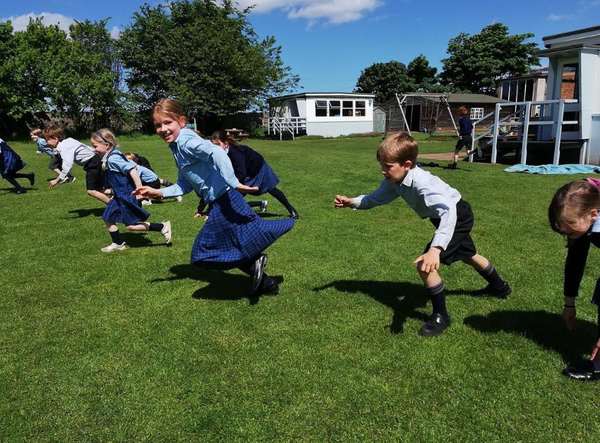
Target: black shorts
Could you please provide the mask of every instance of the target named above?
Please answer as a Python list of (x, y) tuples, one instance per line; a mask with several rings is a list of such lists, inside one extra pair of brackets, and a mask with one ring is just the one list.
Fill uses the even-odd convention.
[(160, 179), (157, 179), (151, 182), (142, 182), (143, 185), (148, 186), (155, 189), (160, 189), (161, 185), (160, 183)]
[(83, 168), (86, 173), (86, 189), (88, 190), (103, 191), (104, 187), (104, 180), (102, 166), (102, 162), (101, 157), (97, 154), (96, 154), (86, 162), (83, 166)]
[[(461, 199), (457, 204), (457, 220), (453, 236), (446, 249), (441, 252), (440, 257), (440, 262), (446, 265), (450, 265), (455, 262), (470, 258), (476, 255), (476, 249), (470, 234), (472, 228), (474, 223), (474, 217), (471, 207), (469, 203)], [(439, 227), (440, 219), (429, 219), (436, 228)], [(426, 247), (424, 252), (427, 252), (431, 246), (431, 241)]]
[(460, 151), (464, 145), (468, 151), (471, 147), (472, 143), (472, 136), (470, 135), (463, 135), (457, 142), (456, 146), (455, 147), (455, 151)]
[(52, 170), (57, 169), (62, 169), (62, 159), (59, 155), (55, 155), (51, 157), (49, 162), (48, 169)]

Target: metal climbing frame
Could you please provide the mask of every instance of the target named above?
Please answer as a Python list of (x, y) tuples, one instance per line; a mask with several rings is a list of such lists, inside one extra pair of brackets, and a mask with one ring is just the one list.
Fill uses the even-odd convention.
[(409, 122), (407, 118), (407, 111), (410, 107), (411, 113), (414, 112), (415, 106), (419, 105), (419, 118), (420, 126), (427, 129), (430, 134), (435, 132), (440, 115), (440, 109), (446, 109), (450, 117), (455, 130), (458, 135), (458, 129), (450, 108), (447, 94), (423, 93), (411, 93), (401, 94), (395, 93), (400, 113), (402, 117), (403, 129), (411, 135), (412, 135)]

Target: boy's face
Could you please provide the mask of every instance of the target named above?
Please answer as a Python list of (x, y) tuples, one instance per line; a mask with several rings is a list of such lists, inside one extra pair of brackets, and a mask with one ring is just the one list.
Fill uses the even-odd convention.
[(393, 162), (388, 162), (383, 159), (379, 161), (381, 166), (381, 171), (384, 176), (389, 183), (393, 183), (402, 182), (410, 170), (412, 165), (412, 161), (408, 160), (403, 163)]
[(30, 134), (30, 138), (34, 141), (36, 142), (38, 141), (40, 137), (34, 134)]
[(186, 119), (183, 117), (175, 118), (177, 117), (167, 114), (154, 113), (153, 120), (157, 134), (168, 143), (171, 143), (176, 141), (180, 133), (181, 129), (185, 127)]
[(59, 142), (58, 138), (56, 137), (48, 137), (48, 139), (46, 141), (49, 146), (54, 149), (56, 148)]

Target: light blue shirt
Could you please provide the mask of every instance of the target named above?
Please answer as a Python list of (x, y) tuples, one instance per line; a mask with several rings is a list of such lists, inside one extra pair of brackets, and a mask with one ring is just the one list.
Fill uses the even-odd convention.
[(110, 152), (108, 152), (103, 156), (102, 160), (106, 165), (106, 169), (111, 170), (109, 171), (120, 173), (124, 175), (129, 175), (132, 169), (136, 168), (136, 163), (131, 160), (127, 159), (118, 149), (114, 149)]
[(40, 137), (39, 137), (37, 141), (37, 145), (38, 145), (37, 151), (45, 153), (50, 156), (54, 156), (54, 152), (52, 148), (47, 144), (46, 140)]
[(454, 233), (457, 219), (457, 210), (456, 206), (461, 197), (460, 193), (435, 175), (416, 167), (410, 170), (402, 182), (389, 183), (384, 179), (378, 189), (368, 195), (362, 195), (355, 198), (353, 207), (359, 209), (369, 209), (376, 206), (387, 204), (400, 197), (422, 218), (440, 219), (440, 224), (434, 235), (431, 246), (435, 246), (446, 249)]
[(137, 171), (139, 176), (142, 183), (148, 183), (153, 182), (159, 179), (159, 178), (156, 173), (149, 169), (145, 167), (138, 164), (137, 167)]
[(230, 160), (225, 152), (221, 147), (213, 145), (210, 141), (203, 139), (188, 128), (183, 128), (175, 142), (169, 144), (179, 171), (177, 183), (162, 190), (163, 197), (173, 197), (189, 193), (193, 190), (207, 202), (213, 201), (225, 193), (231, 188), (235, 188), (239, 185), (239, 181), (236, 177)]

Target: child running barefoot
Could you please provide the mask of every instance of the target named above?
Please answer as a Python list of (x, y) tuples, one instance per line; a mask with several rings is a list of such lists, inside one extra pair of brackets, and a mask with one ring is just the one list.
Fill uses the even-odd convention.
[(460, 193), (438, 178), (416, 166), (418, 146), (414, 139), (404, 132), (398, 132), (386, 138), (378, 148), (377, 157), (385, 178), (378, 189), (371, 194), (353, 198), (337, 195), (334, 202), (335, 208), (350, 207), (357, 209), (369, 209), (376, 206), (387, 204), (400, 197), (422, 218), (428, 218), (436, 228), (433, 238), (424, 251), (414, 262), (426, 288), (429, 292), (433, 307), (433, 313), (419, 331), (421, 336), (434, 336), (442, 333), (450, 324), (450, 317), (446, 308), (444, 283), (438, 273), (440, 262), (448, 266), (457, 261), (462, 261), (475, 269), (488, 283), (487, 287), (474, 293), (474, 295), (489, 295), (505, 299), (512, 291), (507, 282), (501, 279), (489, 260), (477, 253), (470, 235), (473, 224), (473, 215), (470, 205), (462, 199)]
[(15, 187), (15, 194), (23, 194), (27, 192), (16, 180), (18, 178), (27, 178), (29, 181), (31, 186), (34, 186), (35, 182), (35, 174), (31, 173), (23, 174), (18, 172), (26, 166), (26, 164), (21, 158), (4, 140), (0, 139), (0, 175), (11, 184)]
[[(573, 331), (576, 327), (576, 315), (575, 300), (578, 294), (591, 244), (600, 248), (600, 220), (598, 216), (600, 209), (600, 192), (598, 188), (597, 179), (588, 179), (569, 183), (558, 189), (553, 198), (549, 207), (548, 214), (550, 225), (554, 231), (566, 236), (568, 249), (564, 271), (564, 306), (562, 317), (568, 329)], [(564, 375), (575, 380), (586, 381), (596, 381), (600, 379), (600, 337), (592, 351), (590, 359), (580, 364), (570, 366), (562, 371)], [(599, 338), (600, 336), (600, 277), (597, 282), (591, 303), (598, 305)]]
[(152, 115), (156, 131), (168, 144), (173, 154), (179, 172), (178, 183), (161, 190), (146, 186), (135, 189), (135, 194), (147, 198), (173, 197), (195, 191), (203, 200), (211, 205), (210, 216), (198, 234), (192, 249), (191, 262), (200, 267), (223, 270), (236, 268), (253, 277), (250, 293), (268, 295), (279, 293), (278, 283), (264, 272), (267, 256), (263, 254), (264, 250), (294, 226), (294, 220), (290, 218), (267, 221), (260, 218), (248, 205), (240, 192), (253, 192), (259, 189), (240, 184), (235, 175), (230, 161), (224, 151), (198, 136), (191, 130), (185, 127), (187, 120), (179, 103), (171, 99), (163, 99), (154, 107)]
[(92, 134), (91, 141), (95, 151), (103, 156), (102, 161), (105, 168), (105, 177), (109, 187), (113, 190), (114, 197), (109, 202), (102, 216), (112, 240), (111, 244), (106, 247), (101, 248), (102, 252), (112, 252), (126, 249), (126, 245), (120, 235), (117, 223), (124, 223), (129, 231), (153, 231), (162, 233), (166, 243), (171, 245), (171, 223), (167, 221), (162, 223), (149, 223), (143, 222), (151, 215), (141, 208), (136, 198), (132, 194), (134, 189), (141, 186), (141, 181), (137, 172), (136, 164), (126, 158), (118, 149), (114, 135), (108, 129), (101, 129)]

